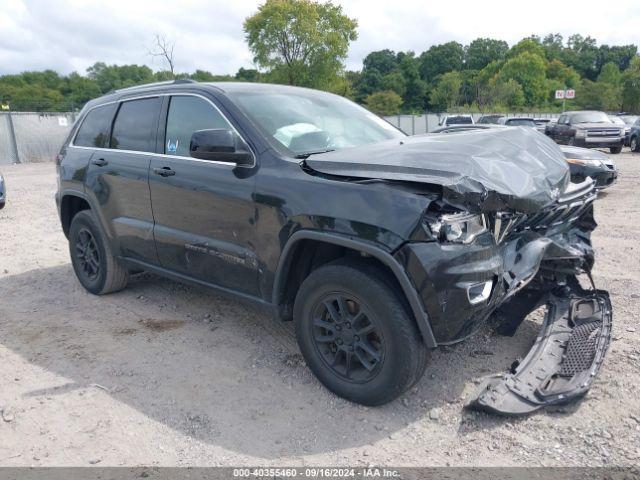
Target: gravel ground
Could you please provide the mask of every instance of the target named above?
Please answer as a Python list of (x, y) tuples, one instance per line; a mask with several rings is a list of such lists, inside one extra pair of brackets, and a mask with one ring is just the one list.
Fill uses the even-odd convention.
[(84, 292), (74, 276), (54, 205), (55, 171), (53, 164), (3, 166), (9, 190), (7, 207), (0, 212), (0, 362), (5, 373), (0, 377), (0, 466), (175, 465), (350, 465), (437, 466), (640, 465), (640, 327), (637, 313), (640, 307), (640, 154), (626, 153), (615, 157), (621, 171), (620, 181), (597, 201), (596, 217), (600, 225), (594, 236), (596, 254), (595, 283), (611, 292), (614, 306), (614, 338), (604, 367), (589, 395), (580, 404), (549, 410), (516, 420), (462, 410), (463, 403), (483, 375), (506, 370), (514, 359), (526, 353), (537, 332), (541, 312), (533, 313), (513, 338), (498, 337), (486, 329), (465, 343), (433, 352), (425, 376), (409, 394), (385, 407), (367, 408), (351, 404), (327, 392), (307, 370), (294, 342), (290, 325), (278, 323), (250, 307), (207, 290), (178, 284), (149, 274), (135, 276), (125, 291), (99, 298)]

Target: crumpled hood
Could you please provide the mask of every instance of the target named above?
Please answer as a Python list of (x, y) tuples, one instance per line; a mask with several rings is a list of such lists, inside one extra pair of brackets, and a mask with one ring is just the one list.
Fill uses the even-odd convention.
[(555, 201), (569, 183), (569, 169), (563, 154), (556, 144), (535, 129), (524, 127), (478, 130), (452, 134), (415, 136), (310, 156), (305, 162), (308, 167), (325, 174), (349, 177), (416, 182), (442, 186), (444, 199), (453, 204), (461, 206), (471, 211), (502, 211), (533, 212)]

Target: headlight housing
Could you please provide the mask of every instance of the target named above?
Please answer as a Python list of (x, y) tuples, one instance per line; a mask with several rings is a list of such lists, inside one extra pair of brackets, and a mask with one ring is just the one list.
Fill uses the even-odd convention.
[(484, 215), (473, 214), (466, 212), (451, 214), (444, 214), (434, 219), (425, 219), (426, 225), (431, 233), (441, 242), (467, 244), (473, 242), (477, 236), (487, 231), (486, 221)]
[(578, 138), (585, 138), (586, 136), (586, 130), (580, 129), (576, 129), (575, 132), (575, 137)]
[(591, 166), (603, 166), (603, 165), (602, 161), (595, 159), (582, 159), (572, 158), (568, 158), (565, 160), (569, 163), (580, 165)]

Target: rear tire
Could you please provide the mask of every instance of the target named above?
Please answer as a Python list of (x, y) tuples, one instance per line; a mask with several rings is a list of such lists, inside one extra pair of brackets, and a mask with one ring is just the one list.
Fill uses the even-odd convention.
[(69, 244), (71, 260), (76, 276), (85, 289), (91, 293), (101, 295), (119, 291), (127, 285), (129, 274), (126, 268), (124, 268), (113, 254), (108, 241), (101, 228), (90, 210), (85, 210), (76, 214), (72, 220), (69, 232)]
[(609, 149), (611, 154), (620, 154), (622, 150), (622, 146), (619, 146), (615, 147), (610, 147), (610, 149)]
[(294, 314), (298, 344), (309, 367), (320, 381), (335, 394), (354, 402), (371, 406), (380, 405), (391, 401), (403, 393), (420, 379), (426, 366), (427, 351), (414, 320), (391, 282), (384, 280), (388, 275), (384, 270), (366, 261), (351, 261), (341, 260), (319, 267), (304, 280), (295, 299)]

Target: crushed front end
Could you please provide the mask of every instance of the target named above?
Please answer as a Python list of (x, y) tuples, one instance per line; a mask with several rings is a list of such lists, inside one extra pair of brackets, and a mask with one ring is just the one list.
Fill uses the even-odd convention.
[(594, 262), (590, 236), (596, 225), (593, 215), (593, 205), (597, 192), (593, 181), (588, 179), (579, 184), (570, 184), (555, 202), (533, 213), (523, 214), (502, 212), (483, 214), (484, 232), (465, 244), (445, 241), (408, 243), (395, 255), (403, 263), (425, 303), (438, 345), (454, 343), (463, 339), (486, 320), (491, 321), (502, 335), (513, 335), (527, 315), (540, 306), (546, 305), (547, 313), (539, 336), (528, 355), (507, 373), (487, 378), (467, 406), (507, 415), (524, 414), (548, 405), (568, 402), (586, 393), (602, 363), (610, 339), (612, 310), (607, 292), (595, 289), (592, 282), (587, 290), (580, 286), (578, 277), (591, 278), (590, 272)]

